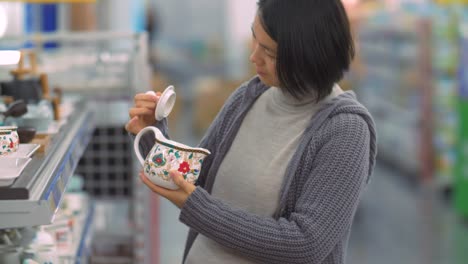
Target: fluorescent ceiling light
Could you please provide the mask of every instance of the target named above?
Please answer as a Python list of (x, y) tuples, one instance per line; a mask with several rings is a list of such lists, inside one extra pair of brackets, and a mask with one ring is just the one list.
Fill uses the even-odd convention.
[(19, 63), (20, 57), (21, 56), (20, 51), (10, 50), (0, 50), (0, 65), (15, 65)]

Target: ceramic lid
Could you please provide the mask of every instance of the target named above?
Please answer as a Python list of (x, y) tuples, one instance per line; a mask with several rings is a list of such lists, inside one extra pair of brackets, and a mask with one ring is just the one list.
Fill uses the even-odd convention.
[[(166, 88), (161, 95), (158, 102), (157, 106), (155, 110), (155, 119), (159, 121), (169, 116), (175, 104), (176, 98), (176, 94), (174, 90), (174, 86), (171, 85)], [(152, 91), (149, 91), (148, 94), (156, 94)]]

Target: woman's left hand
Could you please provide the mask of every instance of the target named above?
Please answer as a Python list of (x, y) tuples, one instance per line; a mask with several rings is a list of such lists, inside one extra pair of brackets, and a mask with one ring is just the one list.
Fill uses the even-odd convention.
[(178, 190), (170, 190), (153, 184), (144, 174), (142, 170), (139, 175), (144, 184), (148, 186), (152, 191), (164, 197), (180, 208), (183, 206), (188, 198), (196, 188), (196, 186), (192, 184), (185, 181), (181, 173), (177, 171), (171, 171), (170, 174), (175, 184), (180, 187)]

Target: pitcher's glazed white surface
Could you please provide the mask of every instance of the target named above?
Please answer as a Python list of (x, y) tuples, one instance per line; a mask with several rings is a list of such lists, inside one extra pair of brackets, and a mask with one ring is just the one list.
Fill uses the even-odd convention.
[[(134, 149), (138, 159), (143, 166), (144, 174), (155, 184), (165, 188), (175, 190), (179, 188), (172, 180), (169, 174), (171, 170), (179, 171), (183, 176), (185, 180), (193, 184), (198, 178), (204, 158), (211, 153), (207, 149), (199, 148), (193, 148), (183, 144), (165, 138), (159, 129), (155, 127), (146, 127), (137, 134), (134, 143)], [(142, 136), (151, 130), (155, 135), (155, 144), (144, 160), (139, 150), (139, 142)]]

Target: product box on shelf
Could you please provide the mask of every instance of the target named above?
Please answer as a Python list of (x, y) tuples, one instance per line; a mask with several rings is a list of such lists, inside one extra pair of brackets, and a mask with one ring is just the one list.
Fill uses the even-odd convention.
[(459, 62), (459, 38), (458, 29), (459, 25), (455, 11), (450, 5), (434, 5), (431, 10), (432, 20), (432, 38), (431, 42), (432, 66), (432, 91), (434, 95), (432, 100), (433, 126), (433, 138), (435, 167), (434, 174), (436, 182), (440, 187), (453, 187), (457, 154), (456, 146), (458, 138), (457, 134), (458, 130), (458, 112), (457, 108), (458, 100), (458, 89), (459, 85), (457, 73)]
[[(464, 217), (468, 217), (468, 96), (460, 97), (459, 110), (460, 119), (459, 134), (459, 139), (457, 161), (456, 175), (455, 179), (454, 196), (455, 206), (458, 212)], [(461, 84), (462, 87), (468, 84)]]
[(462, 16), (460, 31), (461, 39), (460, 44), (461, 58), (459, 70), (459, 102), (458, 106), (459, 122), (458, 137), (457, 161), (454, 193), (454, 197), (455, 207), (459, 214), (468, 218), (468, 65), (467, 67), (468, 59), (468, 15)]
[(458, 145), (458, 154), (455, 184), (454, 193), (455, 206), (458, 212), (463, 216), (468, 218), (468, 97), (463, 98), (459, 105), (459, 113), (461, 117), (460, 127), (459, 132), (460, 138), (460, 142)]

